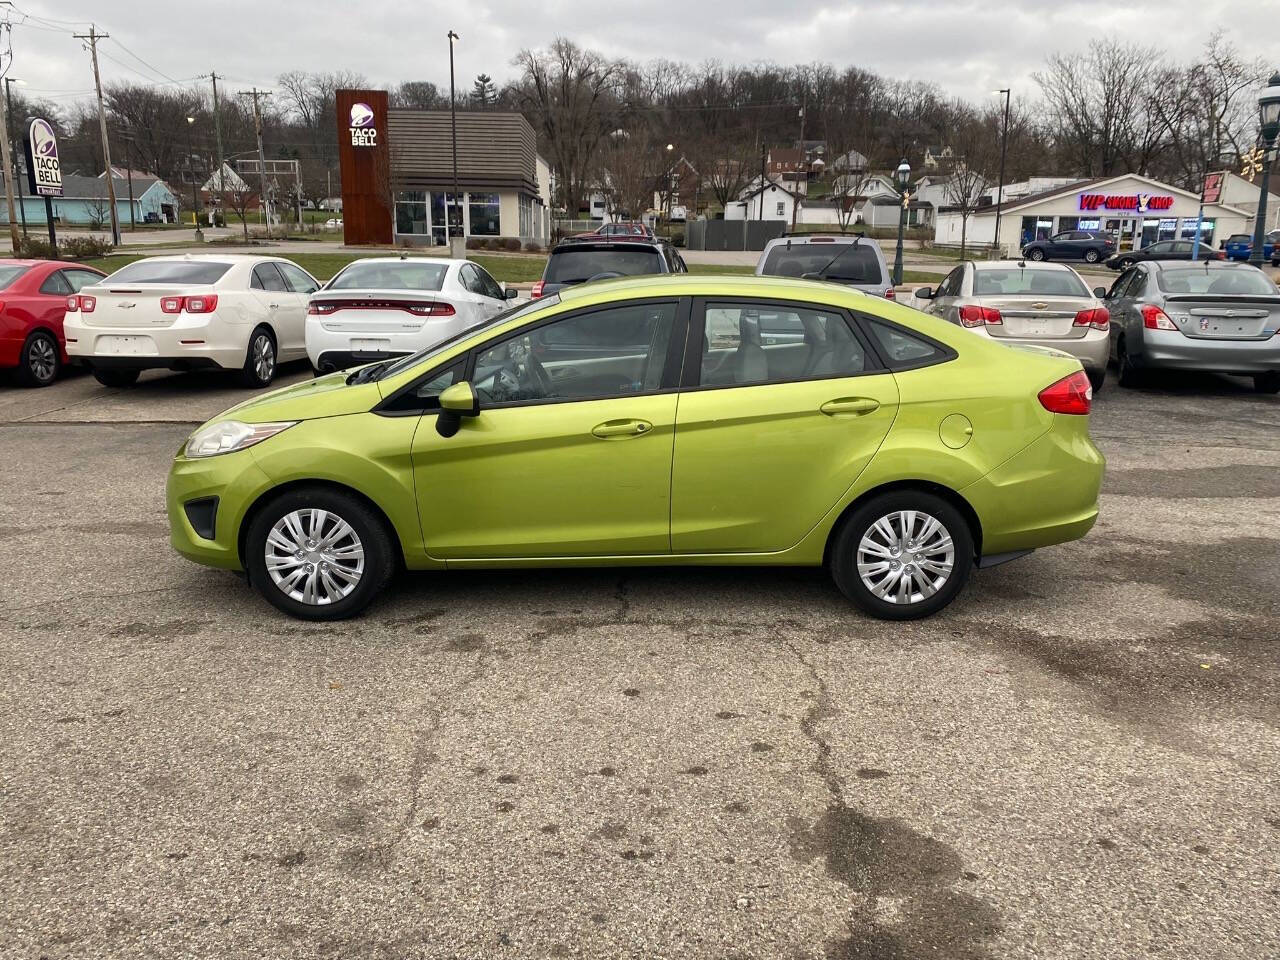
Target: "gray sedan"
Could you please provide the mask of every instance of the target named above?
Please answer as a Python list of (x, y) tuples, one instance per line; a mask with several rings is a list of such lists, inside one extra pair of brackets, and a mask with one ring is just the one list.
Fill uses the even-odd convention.
[(1109, 315), (1102, 301), (1103, 287), (1091, 291), (1072, 268), (1058, 263), (1011, 261), (965, 262), (956, 267), (935, 290), (927, 287), (916, 290), (915, 297), (926, 301), (925, 311), (999, 342), (1035, 344), (1061, 350), (1079, 359), (1096, 391), (1104, 382), (1109, 350)]
[(1152, 369), (1183, 369), (1251, 376), (1258, 392), (1280, 393), (1280, 288), (1258, 268), (1242, 263), (1212, 261), (1200, 263), (1152, 262), (1135, 264), (1116, 280), (1105, 299), (1112, 318), (1112, 339), (1121, 386), (1138, 386), (1145, 372)]

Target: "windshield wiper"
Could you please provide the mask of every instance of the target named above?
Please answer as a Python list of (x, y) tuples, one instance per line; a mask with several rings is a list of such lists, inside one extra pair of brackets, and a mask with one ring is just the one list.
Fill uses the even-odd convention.
[(354, 385), (378, 380), (381, 375), (397, 358), (388, 358), (388, 359), (360, 368), (350, 375), (346, 381), (347, 385)]
[(859, 243), (859, 238), (855, 236), (852, 243), (848, 244), (833, 257), (817, 272), (805, 274), (803, 278), (812, 279), (831, 279), (827, 271), (842, 258), (851, 251), (856, 251)]

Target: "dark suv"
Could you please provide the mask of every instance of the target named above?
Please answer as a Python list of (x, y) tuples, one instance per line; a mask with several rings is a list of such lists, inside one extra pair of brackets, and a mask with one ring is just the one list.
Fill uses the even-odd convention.
[(562, 287), (598, 280), (629, 276), (688, 272), (687, 266), (675, 248), (664, 240), (644, 237), (605, 237), (585, 235), (563, 240), (553, 248), (548, 258), (542, 278), (534, 284), (531, 294), (534, 299), (558, 292)]
[(1022, 252), (1026, 259), (1038, 261), (1049, 260), (1082, 260), (1089, 263), (1097, 263), (1106, 259), (1116, 252), (1116, 243), (1113, 237), (1105, 232), (1077, 230), (1068, 230), (1048, 238), (1032, 241), (1024, 246)]

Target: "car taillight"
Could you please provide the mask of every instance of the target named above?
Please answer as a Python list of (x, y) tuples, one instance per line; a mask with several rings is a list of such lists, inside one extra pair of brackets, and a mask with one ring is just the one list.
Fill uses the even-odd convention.
[(979, 327), (985, 324), (990, 325), (997, 325), (1002, 324), (1002, 317), (998, 309), (974, 305), (963, 305), (960, 310), (960, 320), (962, 325), (969, 328)]
[(1177, 331), (1177, 327), (1163, 310), (1158, 306), (1151, 304), (1145, 304), (1141, 306), (1141, 311), (1145, 329)]
[(206, 314), (214, 312), (217, 308), (218, 298), (216, 294), (189, 296), (184, 299), (183, 308), (187, 313), (196, 314)]
[(79, 308), (79, 298), (75, 295), (67, 296), (66, 305), (66, 312), (78, 312)]
[(1046, 410), (1055, 413), (1074, 415), (1086, 415), (1090, 412), (1092, 396), (1092, 385), (1087, 375), (1082, 369), (1048, 386), (1038, 394), (1039, 401)]
[(169, 314), (177, 314), (182, 311), (183, 301), (183, 297), (162, 297), (160, 303), (162, 313)]
[(455, 309), (451, 304), (443, 302), (428, 304), (410, 304), (404, 308), (409, 312), (419, 316), (451, 316), (455, 315)]
[(1213, 259), (1220, 260), (1225, 260), (1226, 258), (1225, 251), (1219, 250), (1213, 252)]
[(1100, 330), (1108, 330), (1109, 322), (1109, 310), (1100, 307), (1079, 311), (1076, 315), (1072, 325), (1090, 327)]
[(886, 289), (884, 296), (888, 299), (896, 300), (896, 293), (894, 288), (891, 286)]
[(541, 280), (536, 281), (531, 290), (531, 298), (534, 299), (540, 298), (543, 294), (543, 290), (545, 285), (545, 281), (540, 279)]
[(308, 315), (325, 315), (330, 314), (336, 311), (337, 305), (333, 303), (319, 303), (313, 302), (308, 305)]
[(79, 295), (78, 300), (80, 312), (87, 313), (93, 312), (96, 307), (96, 297), (87, 295)]

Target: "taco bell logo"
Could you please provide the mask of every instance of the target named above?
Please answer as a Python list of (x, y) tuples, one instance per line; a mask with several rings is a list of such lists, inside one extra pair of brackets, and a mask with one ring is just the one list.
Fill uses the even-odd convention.
[(50, 124), (42, 118), (36, 118), (31, 121), (28, 131), (28, 143), (31, 156), (30, 173), (31, 186), (34, 193), (40, 196), (62, 196), (62, 179), (55, 132)]
[(352, 146), (359, 147), (377, 147), (377, 131), (374, 125), (374, 112), (368, 104), (361, 102), (357, 102), (351, 106), (349, 121), (349, 130)]

